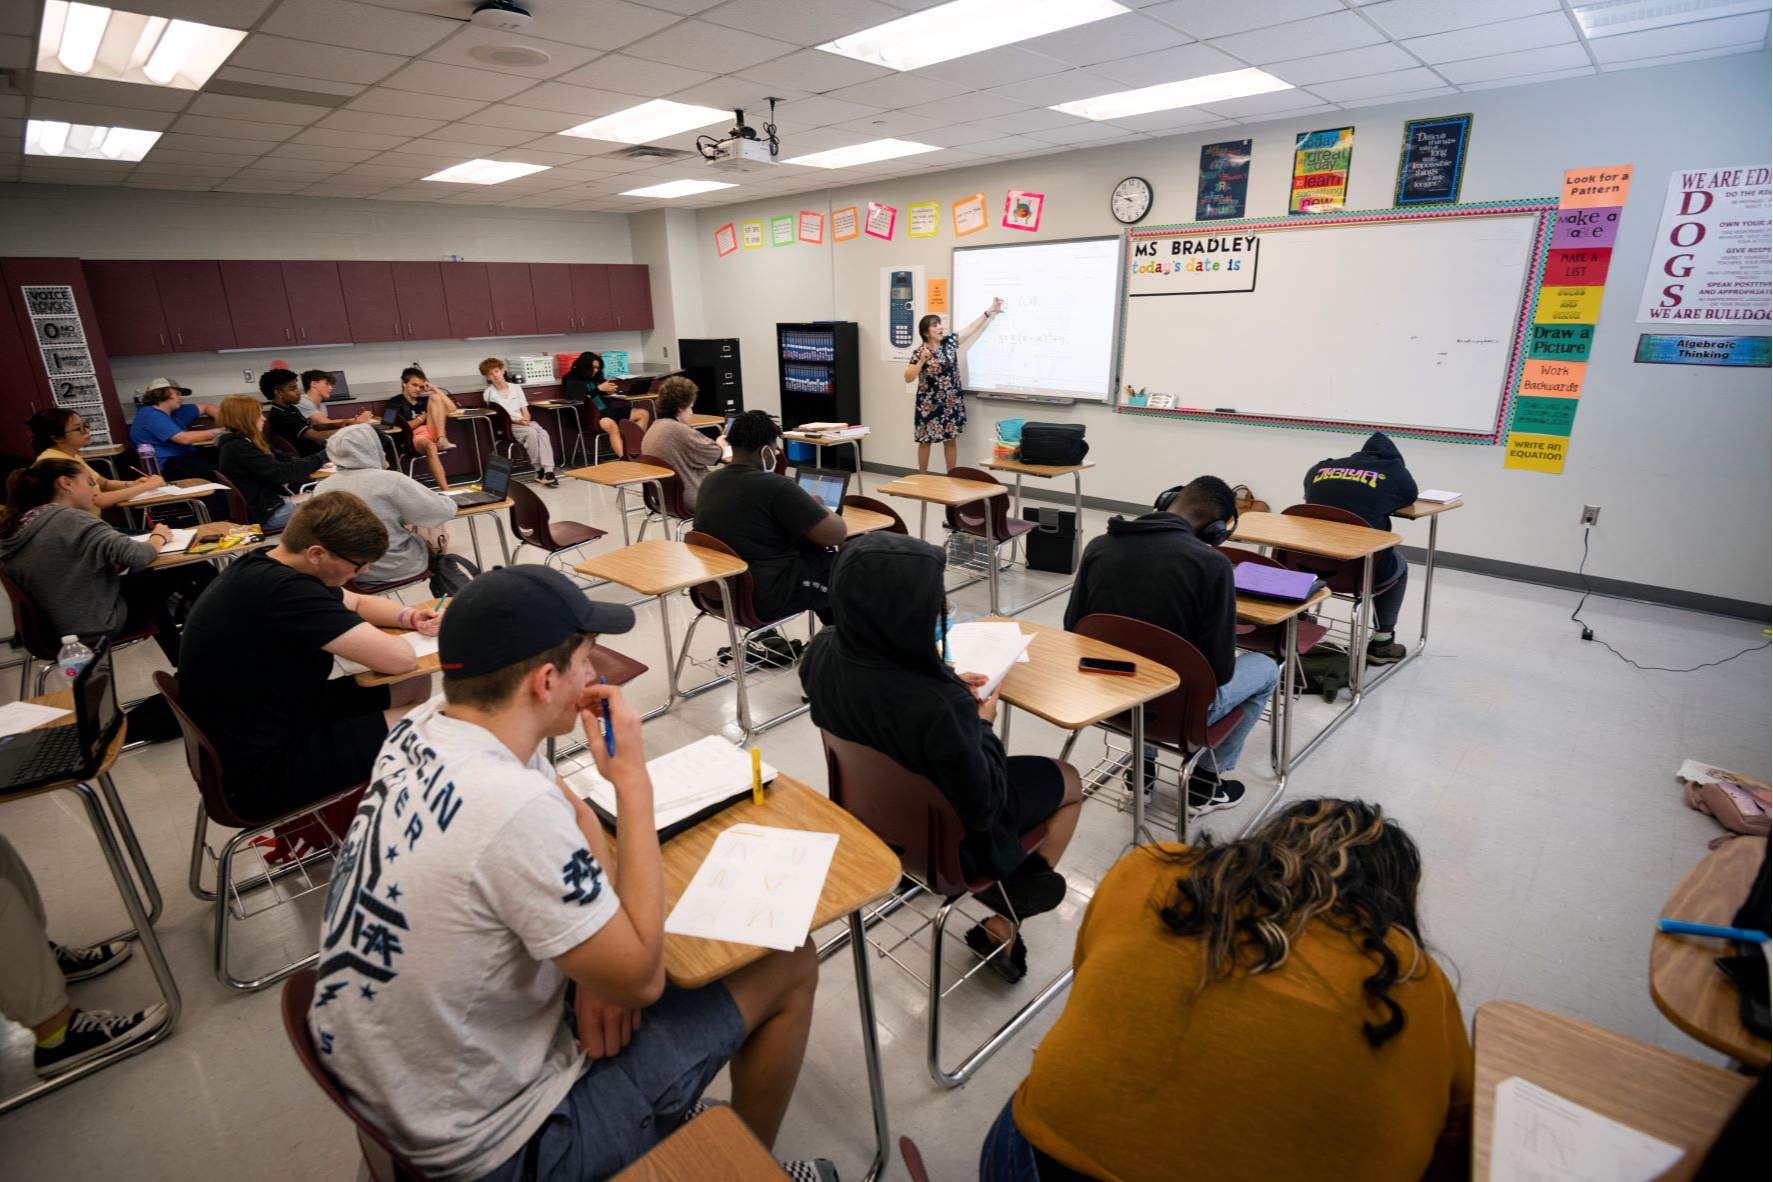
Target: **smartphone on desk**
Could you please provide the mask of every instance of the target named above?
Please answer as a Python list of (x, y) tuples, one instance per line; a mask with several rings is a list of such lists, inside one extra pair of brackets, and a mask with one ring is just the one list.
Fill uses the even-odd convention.
[(1136, 674), (1136, 666), (1135, 662), (1090, 658), (1081, 658), (1078, 664), (1078, 672), (1130, 677)]

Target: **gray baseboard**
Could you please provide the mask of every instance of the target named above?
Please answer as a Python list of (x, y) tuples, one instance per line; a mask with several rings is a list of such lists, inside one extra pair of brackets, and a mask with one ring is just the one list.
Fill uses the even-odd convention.
[[(1773, 622), (1773, 606), (1671, 588), (1559, 570), (1439, 550), (1436, 566), (1578, 592), (1586, 589), (1597, 596), (1638, 601), (1764, 623)], [(1058, 481), (1024, 481), (1023, 496), (1028, 500), (1071, 506), (1074, 498)], [(1150, 507), (1085, 495), (1084, 507), (1105, 512), (1135, 515), (1150, 511)], [(912, 473), (913, 469), (870, 462), (864, 465), (866, 471), (895, 476)], [(1423, 548), (1407, 545), (1398, 547), (1408, 561), (1420, 565), (1426, 556)]]

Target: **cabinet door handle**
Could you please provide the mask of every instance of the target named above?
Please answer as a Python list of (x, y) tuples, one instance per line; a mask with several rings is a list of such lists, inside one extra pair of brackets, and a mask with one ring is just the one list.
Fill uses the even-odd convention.
[(399, 337), (401, 334), (400, 324), (397, 322), (393, 322), (392, 329), (394, 336)]
[(163, 348), (169, 344), (165, 333), (159, 333), (159, 340)]
[(494, 323), (493, 319), (489, 318), (488, 322), (488, 328), (489, 332), (495, 331), (494, 327)]
[(285, 328), (284, 330), (286, 341), (293, 341), (293, 337), (289, 328)]
[(178, 344), (181, 345), (183, 344), (182, 334), (175, 332), (175, 336)]
[(307, 334), (305, 327), (299, 330), (301, 339), (306, 340)]
[(409, 337), (413, 336), (413, 330), (410, 322), (406, 322), (406, 335)]

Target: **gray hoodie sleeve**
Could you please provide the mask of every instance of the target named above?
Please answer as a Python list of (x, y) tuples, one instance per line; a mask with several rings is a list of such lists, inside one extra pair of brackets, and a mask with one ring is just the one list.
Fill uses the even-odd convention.
[(445, 494), (432, 491), (409, 477), (403, 477), (397, 482), (393, 482), (395, 490), (394, 498), (403, 522), (410, 525), (425, 527), (441, 526), (453, 519), (456, 513), (456, 502)]
[(158, 556), (158, 550), (150, 544), (125, 535), (103, 521), (95, 519), (86, 527), (84, 542), (106, 563), (119, 570), (132, 572), (147, 567)]

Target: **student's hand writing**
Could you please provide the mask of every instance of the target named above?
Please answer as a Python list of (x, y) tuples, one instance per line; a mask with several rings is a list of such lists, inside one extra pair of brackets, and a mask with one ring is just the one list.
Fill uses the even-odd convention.
[(431, 607), (420, 607), (413, 610), (410, 620), (412, 630), (426, 636), (435, 636), (439, 632), (442, 615)]
[(162, 546), (170, 542), (172, 535), (170, 528), (164, 524), (156, 523), (150, 532), (149, 537), (158, 540)]
[[(614, 686), (592, 684), (587, 686), (579, 704), (580, 719), (586, 734), (589, 748), (600, 774), (619, 790), (636, 776), (646, 776), (646, 759), (639, 715), (627, 701), (619, 688)], [(611, 756), (602, 740), (603, 704), (608, 701), (615, 753)]]
[(579, 1043), (589, 1059), (596, 1060), (614, 1056), (627, 1046), (641, 1020), (641, 1011), (603, 1002), (591, 996), (581, 987), (575, 992), (574, 1005), (577, 1022)]
[(157, 474), (144, 476), (133, 482), (136, 488), (144, 490), (162, 487), (165, 483), (164, 476)]

